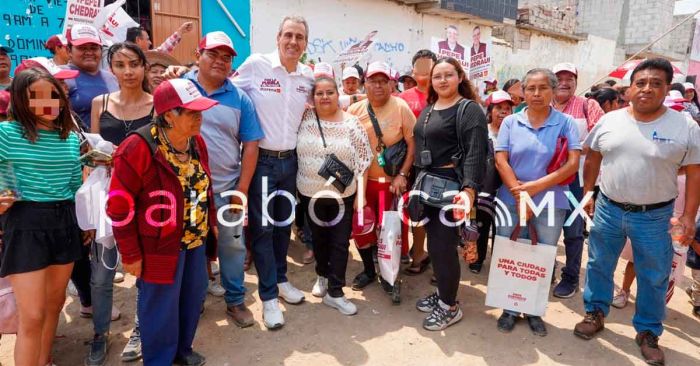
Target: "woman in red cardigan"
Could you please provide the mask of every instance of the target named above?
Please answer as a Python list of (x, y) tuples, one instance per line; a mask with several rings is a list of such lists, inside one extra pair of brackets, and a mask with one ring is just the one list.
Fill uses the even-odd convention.
[(119, 147), (115, 155), (107, 211), (112, 221), (113, 229), (125, 270), (138, 278), (139, 295), (137, 312), (140, 323), (144, 365), (204, 365), (205, 358), (191, 349), (208, 283), (205, 257), (215, 258), (216, 248), (215, 236), (216, 218), (206, 146), (199, 134), (202, 121), (201, 111), (212, 108), (217, 102), (202, 96), (192, 82), (184, 79), (174, 79), (163, 83), (154, 91), (154, 107), (158, 115), (153, 123), (135, 131)]

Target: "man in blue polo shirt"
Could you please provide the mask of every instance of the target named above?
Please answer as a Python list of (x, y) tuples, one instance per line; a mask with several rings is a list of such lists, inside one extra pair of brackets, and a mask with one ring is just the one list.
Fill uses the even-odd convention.
[(220, 104), (204, 112), (201, 133), (208, 147), (216, 206), (219, 213), (218, 231), (218, 252), (220, 264), (221, 282), (226, 292), (224, 296), (227, 306), (227, 312), (239, 327), (247, 327), (253, 325), (253, 315), (244, 303), (245, 288), (243, 267), (246, 254), (246, 249), (243, 238), (243, 205), (256, 167), (258, 155), (258, 141), (264, 137), (253, 104), (248, 96), (228, 80), (233, 58), (236, 54), (231, 39), (223, 32), (212, 32), (205, 35), (199, 45), (199, 69), (187, 73), (183, 77), (192, 81), (204, 96), (218, 101)]

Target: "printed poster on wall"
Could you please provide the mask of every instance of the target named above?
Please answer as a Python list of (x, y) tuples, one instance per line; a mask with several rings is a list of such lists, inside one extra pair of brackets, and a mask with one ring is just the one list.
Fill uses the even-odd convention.
[(350, 66), (355, 64), (360, 61), (363, 57), (369, 53), (370, 48), (373, 43), (373, 38), (377, 35), (378, 31), (374, 30), (367, 34), (363, 40), (355, 44), (351, 45), (341, 52), (337, 56), (333, 63), (337, 65), (343, 65)]
[(480, 25), (473, 27), (470, 32), (471, 40), (470, 44), (464, 44), (460, 43), (460, 29), (455, 25), (450, 25), (445, 28), (445, 34), (444, 38), (434, 37), (431, 38), (431, 49), (440, 57), (453, 57), (460, 61), (463, 67), (469, 76), (469, 80), (480, 79), (485, 79), (490, 76), (491, 60), (491, 40), (482, 38)]
[(103, 0), (67, 0), (66, 6), (65, 21), (63, 29), (63, 33), (75, 24), (93, 24), (95, 19), (98, 15), (103, 6)]

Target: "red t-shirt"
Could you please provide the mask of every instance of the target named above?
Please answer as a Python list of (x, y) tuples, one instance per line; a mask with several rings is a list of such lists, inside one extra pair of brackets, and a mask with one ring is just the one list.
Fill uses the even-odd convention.
[(423, 93), (419, 91), (417, 87), (414, 87), (401, 93), (399, 97), (406, 101), (416, 118), (418, 118), (423, 109), (427, 106), (427, 99), (428, 95)]

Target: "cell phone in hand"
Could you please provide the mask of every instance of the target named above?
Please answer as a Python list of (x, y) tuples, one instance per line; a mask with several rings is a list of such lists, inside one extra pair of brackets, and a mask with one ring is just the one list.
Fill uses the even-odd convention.
[(107, 165), (111, 164), (112, 156), (98, 150), (90, 150), (90, 151), (82, 155), (79, 159), (80, 162), (85, 165), (91, 167), (95, 167), (99, 165)]

